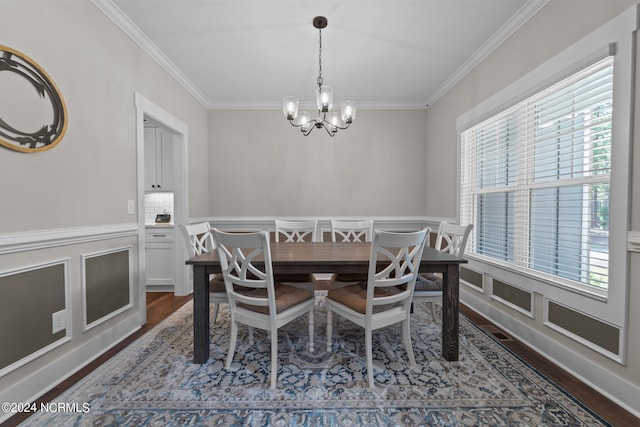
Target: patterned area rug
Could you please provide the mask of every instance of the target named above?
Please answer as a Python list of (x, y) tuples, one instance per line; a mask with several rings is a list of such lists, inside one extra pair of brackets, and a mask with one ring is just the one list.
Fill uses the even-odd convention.
[(460, 362), (447, 362), (440, 357), (441, 324), (431, 319), (430, 308), (417, 305), (412, 316), (412, 336), (417, 368), (408, 367), (398, 324), (373, 333), (376, 388), (367, 388), (363, 330), (338, 316), (331, 353), (325, 352), (325, 312), (321, 307), (316, 312), (316, 354), (307, 353), (306, 316), (284, 327), (279, 334), (279, 358), (278, 389), (269, 390), (270, 347), (266, 333), (255, 331), (255, 344), (250, 346), (246, 328), (242, 329), (231, 370), (223, 369), (228, 344), (229, 314), (225, 307), (211, 330), (211, 354), (207, 365), (192, 364), (192, 306), (190, 302), (55, 400), (63, 410), (53, 413), (38, 412), (22, 425), (43, 426), (147, 426), (423, 426), (427, 425), (464, 426), (591, 426), (607, 424), (562, 390), (547, 380), (462, 316), (460, 320)]

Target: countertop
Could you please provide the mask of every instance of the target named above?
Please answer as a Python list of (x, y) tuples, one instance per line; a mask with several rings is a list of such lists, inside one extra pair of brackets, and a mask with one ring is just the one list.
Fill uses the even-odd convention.
[(149, 223), (145, 224), (145, 227), (148, 228), (174, 228), (174, 223), (172, 222), (168, 223)]

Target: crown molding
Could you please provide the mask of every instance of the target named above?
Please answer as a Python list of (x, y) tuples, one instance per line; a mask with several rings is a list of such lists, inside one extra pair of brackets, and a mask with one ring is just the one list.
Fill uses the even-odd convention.
[(551, 0), (528, 0), (508, 22), (507, 22), (488, 40), (460, 67), (441, 85), (436, 89), (426, 101), (425, 104), (428, 107), (432, 105), (443, 96), (492, 53), (496, 49), (550, 1)]
[[(246, 109), (281, 109), (281, 103), (217, 103), (213, 102), (171, 61), (124, 13), (112, 0), (91, 0), (94, 5), (108, 17), (162, 67), (166, 71), (207, 109)], [(425, 102), (418, 104), (412, 103), (358, 102), (358, 109), (423, 109), (432, 105), (452, 88), (486, 58), (508, 38), (551, 0), (528, 0), (508, 22), (504, 25), (441, 85), (437, 88)]]
[[(282, 102), (267, 102), (257, 103), (211, 103), (207, 105), (207, 109), (212, 110), (278, 110), (282, 109)], [(423, 110), (427, 109), (423, 103), (402, 103), (380, 102), (362, 102), (358, 101), (357, 106), (358, 110), (414, 110), (418, 109)], [(301, 110), (309, 109), (310, 110), (317, 110), (315, 103), (309, 102), (301, 102), (299, 106)]]
[(93, 4), (109, 18), (127, 35), (143, 49), (148, 54), (189, 93), (206, 108), (209, 108), (210, 101), (206, 95), (175, 65), (126, 15), (119, 7), (114, 4), (112, 0), (91, 0)]

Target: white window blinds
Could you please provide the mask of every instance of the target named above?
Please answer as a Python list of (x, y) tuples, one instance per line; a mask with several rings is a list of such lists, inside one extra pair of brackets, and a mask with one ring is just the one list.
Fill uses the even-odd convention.
[(467, 252), (559, 281), (607, 289), (608, 283), (608, 261), (609, 197), (612, 109), (613, 59), (610, 55), (554, 85), (461, 133), (461, 223), (474, 223), (475, 227)]

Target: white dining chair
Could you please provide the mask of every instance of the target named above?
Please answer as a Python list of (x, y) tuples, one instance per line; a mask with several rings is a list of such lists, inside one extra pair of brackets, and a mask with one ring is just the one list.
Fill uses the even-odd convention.
[(410, 330), (410, 313), (412, 296), (425, 242), (431, 230), (426, 228), (419, 231), (406, 233), (375, 231), (372, 243), (367, 282), (329, 290), (326, 301), (327, 315), (327, 352), (332, 352), (333, 312), (364, 328), (367, 373), (369, 388), (374, 386), (372, 346), (372, 331), (397, 323), (402, 323), (402, 335), (410, 366), (416, 366), (412, 348)]
[(313, 291), (274, 283), (268, 232), (262, 231), (251, 233), (226, 233), (213, 228), (214, 238), (216, 242), (231, 312), (231, 335), (225, 367), (229, 369), (234, 356), (239, 324), (244, 324), (251, 327), (269, 331), (271, 342), (271, 388), (275, 388), (277, 383), (278, 359), (278, 329), (304, 314), (308, 314), (309, 351), (314, 352), (314, 306), (315, 300)]
[[(439, 250), (445, 252), (458, 256), (463, 256), (469, 236), (473, 228), (472, 224), (464, 226), (445, 222), (441, 222), (438, 231), (434, 247)], [(443, 293), (443, 279), (441, 273), (420, 273), (417, 278), (413, 298), (413, 303), (431, 303), (431, 308), (432, 316), (435, 320), (435, 310), (434, 303), (441, 302)]]
[[(190, 225), (179, 224), (182, 233), (185, 238), (187, 250), (189, 257), (197, 256), (215, 250), (215, 245), (209, 222), (204, 222)], [(220, 274), (209, 276), (209, 295), (210, 303), (214, 304), (213, 324), (216, 322), (220, 304), (227, 304), (228, 300), (223, 278)]]
[[(371, 242), (373, 231), (373, 220), (340, 220), (330, 219), (331, 231), (331, 238), (332, 242), (350, 243), (353, 242)], [(340, 287), (364, 281), (368, 280), (365, 276), (352, 275), (345, 273), (332, 275), (332, 287)]]
[[(317, 220), (281, 220), (275, 219), (275, 242), (299, 243), (304, 242), (317, 242)], [(275, 278), (277, 282), (281, 282), (290, 286), (302, 287), (308, 289), (315, 289), (316, 276), (311, 273), (304, 275), (296, 275), (278, 276)]]
[(294, 220), (279, 220), (275, 219), (275, 242), (293, 242), (297, 243), (302, 242), (316, 242), (317, 232), (317, 220), (302, 220), (298, 221)]
[(355, 221), (351, 220), (340, 220), (330, 219), (331, 231), (331, 236), (332, 242), (371, 242), (373, 230), (373, 220), (359, 220)]

